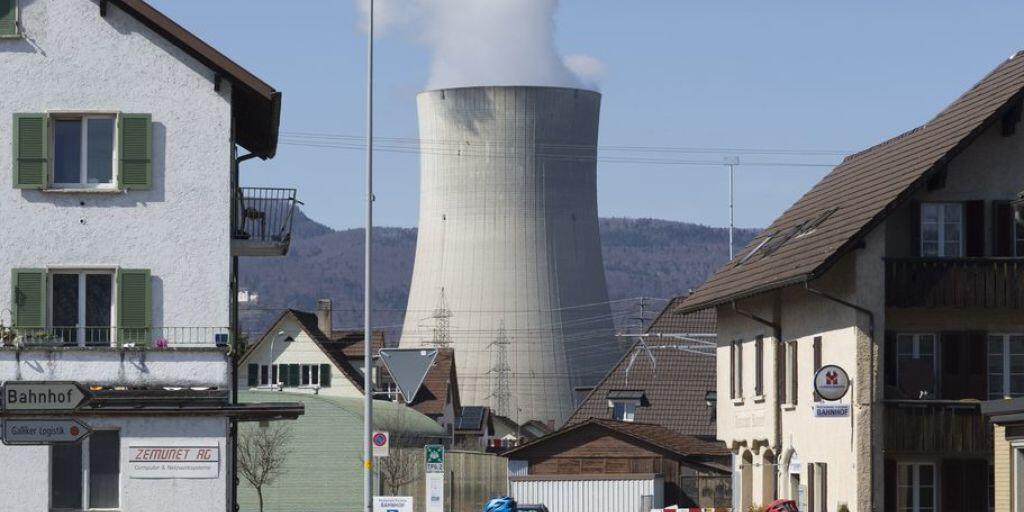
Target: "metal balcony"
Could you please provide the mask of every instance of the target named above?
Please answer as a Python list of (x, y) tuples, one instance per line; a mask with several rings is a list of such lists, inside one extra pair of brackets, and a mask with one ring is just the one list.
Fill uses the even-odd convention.
[(901, 258), (886, 260), (886, 306), (893, 308), (977, 308), (1024, 309), (1024, 258)]
[(283, 256), (289, 251), (293, 219), (296, 204), (303, 204), (296, 197), (296, 189), (250, 187), (238, 187), (234, 195), (232, 237), (231, 246), (232, 256)]
[(230, 329), (226, 327), (160, 327), (138, 328), (114, 327), (76, 327), (8, 327), (0, 328), (0, 342), (6, 347), (117, 347), (164, 348), (229, 346)]

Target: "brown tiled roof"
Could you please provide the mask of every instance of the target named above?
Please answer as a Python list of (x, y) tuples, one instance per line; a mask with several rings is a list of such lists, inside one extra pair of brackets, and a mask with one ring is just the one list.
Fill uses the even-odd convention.
[(504, 452), (500, 455), (510, 457), (561, 436), (570, 435), (582, 428), (590, 426), (597, 426), (626, 436), (684, 457), (724, 457), (730, 454), (725, 444), (721, 442), (701, 437), (686, 435), (659, 425), (636, 422), (625, 422), (606, 419), (591, 419), (584, 422), (564, 427), (557, 431)]
[[(752, 241), (688, 298), (681, 307), (681, 311), (694, 311), (819, 277), (838, 259), (858, 244), (865, 235), (988, 127), (1020, 102), (1024, 85), (1024, 52), (1019, 52), (1003, 63), (929, 122), (888, 141), (848, 157)], [(763, 251), (740, 263), (754, 249), (771, 237), (766, 246), (774, 245), (802, 224), (813, 220), (829, 208), (836, 208), (835, 212), (814, 229), (801, 236), (788, 239), (767, 254)]]
[[(592, 418), (607, 419), (612, 418), (612, 409), (608, 406), (607, 397), (610, 392), (626, 390), (642, 390), (649, 405), (636, 408), (635, 418), (637, 422), (660, 425), (683, 435), (714, 437), (715, 425), (710, 411), (706, 404), (706, 392), (716, 388), (714, 352), (700, 353), (699, 342), (671, 337), (648, 337), (642, 346), (639, 342), (631, 348), (587, 396), (567, 422), (568, 425), (583, 423)], [(680, 315), (671, 312), (678, 304), (678, 297), (670, 303), (649, 328), (648, 333), (682, 334), (715, 333), (714, 311), (710, 316), (704, 312)], [(652, 365), (651, 354), (657, 363)]]
[(687, 297), (680, 296), (672, 299), (669, 303), (654, 320), (648, 329), (647, 333), (670, 334), (696, 334), (703, 333), (712, 334), (716, 333), (717, 319), (717, 310), (713, 308), (682, 314), (676, 312)]
[(212, 70), (217, 76), (230, 82), (232, 86), (232, 111), (236, 126), (236, 142), (245, 149), (263, 158), (273, 158), (277, 149), (281, 102), (281, 93), (156, 9), (143, 0), (110, 0), (111, 4), (118, 7)]
[[(434, 364), (428, 371), (411, 407), (421, 413), (428, 416), (438, 416), (442, 414), (450, 391), (453, 395), (453, 406), (456, 414), (462, 409), (458, 391), (457, 374), (455, 363), (454, 348), (439, 348)], [(390, 378), (386, 366), (380, 365), (381, 377)]]
[[(332, 344), (339, 344), (342, 352), (344, 356), (350, 359), (358, 359), (364, 357), (364, 339), (362, 330), (333, 330), (331, 337)], [(374, 331), (373, 336), (373, 343), (371, 349), (372, 354), (376, 356), (381, 348), (385, 347), (385, 337), (383, 331)]]

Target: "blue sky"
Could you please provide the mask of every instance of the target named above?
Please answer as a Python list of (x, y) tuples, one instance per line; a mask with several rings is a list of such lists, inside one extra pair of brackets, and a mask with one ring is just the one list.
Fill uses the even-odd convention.
[[(859, 150), (926, 121), (1014, 51), (1024, 48), (1020, 20), (1024, 19), (1024, 2), (970, 2), (937, 0), (817, 2), (561, 0), (556, 16), (556, 42), (562, 54), (589, 54), (605, 64), (600, 146), (779, 149), (808, 151)], [(158, 8), (284, 93), (282, 131), (362, 136), (365, 132), (365, 36), (359, 28), (360, 15), (353, 0), (298, 0), (285, 4), (268, 0), (150, 0)], [(599, 162), (599, 200), (601, 216), (654, 217), (720, 226), (727, 224), (727, 175), (722, 165), (655, 165), (633, 162)], [(310, 217), (339, 229), (363, 225), (363, 151), (282, 145), (275, 160), (243, 164), (244, 184), (297, 187)], [(377, 136), (416, 138), (415, 95), (427, 82), (430, 54), (413, 31), (392, 29), (377, 40)], [(842, 156), (827, 154), (742, 155), (737, 174), (737, 226), (765, 226), (825, 174), (828, 169), (791, 166), (761, 167), (751, 163), (836, 163)], [(414, 227), (418, 208), (418, 156), (383, 151), (376, 156), (376, 224)], [(717, 162), (736, 151), (713, 151), (700, 153), (634, 154), (646, 158)]]

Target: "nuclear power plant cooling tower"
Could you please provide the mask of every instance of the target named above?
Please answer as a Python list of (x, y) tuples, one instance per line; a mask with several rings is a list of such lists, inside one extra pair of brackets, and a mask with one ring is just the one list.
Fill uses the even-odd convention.
[(573, 410), (573, 387), (595, 384), (619, 357), (608, 300), (597, 219), (596, 180), (596, 150), (601, 96), (596, 92), (564, 88), (536, 87), (471, 87), (422, 92), (417, 97), (421, 143), (421, 202), (415, 264), (401, 342), (402, 347), (447, 346), (454, 348), (461, 401), (464, 405), (488, 405), (497, 413), (522, 422), (532, 419), (561, 423)]

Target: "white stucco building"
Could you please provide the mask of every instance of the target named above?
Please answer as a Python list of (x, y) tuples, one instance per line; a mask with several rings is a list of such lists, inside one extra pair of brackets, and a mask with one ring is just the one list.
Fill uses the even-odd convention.
[[(33, 411), (33, 418), (75, 417), (94, 431), (80, 443), (48, 446), (0, 446), (0, 509), (21, 512), (93, 509), (129, 511), (223, 511), (233, 509), (233, 432), (237, 421), (296, 416), (302, 408), (268, 405), (249, 407), (233, 404), (235, 317), (237, 256), (282, 254), (287, 248), (294, 191), (239, 188), (238, 147), (255, 157), (271, 158), (276, 150), (281, 94), (141, 0), (0, 0), (0, 120), (0, 190), (0, 221), (4, 234), (0, 257), (0, 381), (74, 381), (93, 392), (94, 400), (75, 412)], [(7, 422), (23, 419), (24, 412), (1, 412)]]
[[(979, 401), (1024, 396), (1021, 360), (1024, 355), (1024, 230), (1014, 225), (1011, 202), (1024, 187), (1024, 134), (1019, 123), (1024, 86), (1024, 54), (1018, 52), (926, 124), (847, 158), (684, 302), (677, 314), (716, 307), (718, 316), (717, 379), (717, 437), (728, 444), (734, 454), (734, 506), (741, 510), (779, 498), (797, 499), (801, 512), (864, 511), (934, 512), (1024, 509), (1012, 499), (1008, 453), (994, 458), (991, 423), (979, 412)], [(849, 393), (831, 405), (848, 405), (847, 413), (823, 408), (828, 403), (813, 392), (814, 372), (829, 364), (841, 366), (851, 378)]]

